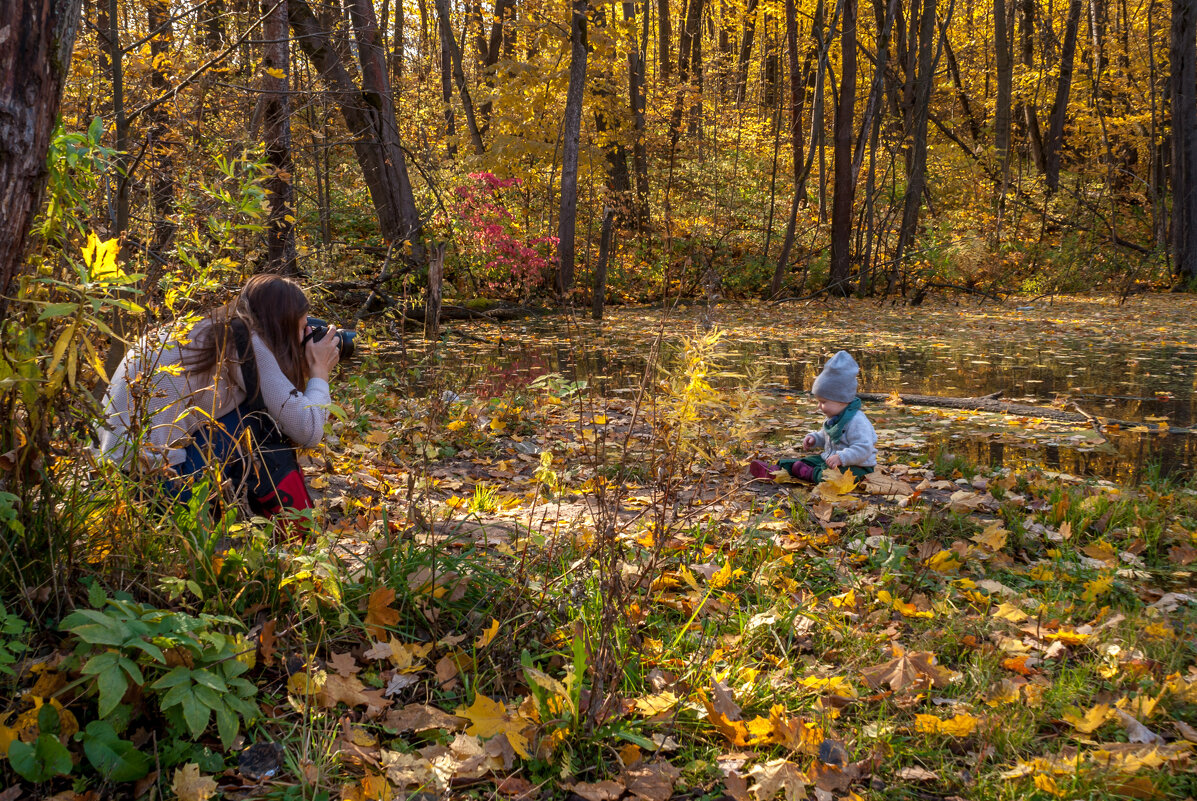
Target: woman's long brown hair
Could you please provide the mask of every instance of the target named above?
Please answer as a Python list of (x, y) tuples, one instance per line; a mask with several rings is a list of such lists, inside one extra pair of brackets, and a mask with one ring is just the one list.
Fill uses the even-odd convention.
[(239, 365), (232, 328), (235, 319), (244, 322), (250, 331), (260, 335), (276, 358), (283, 373), (301, 391), (309, 378), (306, 361), (297, 334), (299, 321), (308, 315), (309, 303), (301, 287), (292, 279), (272, 274), (258, 274), (249, 279), (236, 299), (213, 310), (207, 317), (211, 324), (188, 346), (184, 363), (189, 373), (211, 376), (220, 365), (225, 370), (233, 364)]

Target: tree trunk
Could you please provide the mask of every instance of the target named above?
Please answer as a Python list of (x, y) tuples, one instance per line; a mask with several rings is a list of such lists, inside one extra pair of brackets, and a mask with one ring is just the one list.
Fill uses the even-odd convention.
[(456, 156), (456, 143), (455, 114), (453, 104), (452, 77), (452, 61), (448, 41), (443, 34), (443, 29), (438, 26), (439, 57), (442, 97), (446, 127), (447, 144), (446, 148), (447, 154), (451, 159)]
[[(897, 281), (898, 271), (906, 252), (917, 231), (917, 225), (925, 184), (928, 107), (933, 78), (935, 34), (935, 0), (924, 0), (917, 42), (917, 73), (914, 78), (911, 90), (912, 139), (910, 145), (910, 157), (899, 237), (887, 291), (892, 291)], [(912, 51), (916, 49), (915, 41), (908, 42), (908, 49)]]
[(705, 0), (689, 0), (684, 32), (685, 40), (681, 47), (682, 52), (680, 58), (685, 60), (686, 64), (679, 69), (681, 73), (691, 76), (693, 84), (691, 88), (690, 119), (687, 132), (690, 137), (701, 136), (701, 120), (703, 100), (704, 72), (702, 49), (702, 30), (701, 25)]
[(831, 254), (827, 288), (830, 293), (845, 296), (849, 293), (850, 255), (855, 184), (852, 166), (853, 157), (852, 138), (854, 123), (856, 87), (856, 40), (857, 0), (844, 0), (841, 30), (841, 71), (839, 101), (835, 117), (834, 138), (835, 142), (834, 193), (831, 229)]
[(490, 96), (494, 81), (494, 68), (498, 61), (504, 39), (506, 25), (513, 20), (515, 9), (515, 0), (496, 0), (493, 20), (488, 42), (484, 66), (484, 78), (487, 88), (487, 95), (486, 99), (479, 109), (480, 124), (480, 131), (485, 132), (489, 127), (491, 117), (493, 102)]
[(571, 55), (563, 131), (563, 157), (558, 235), (558, 265), (557, 288), (563, 299), (573, 285), (575, 261), (575, 237), (577, 202), (578, 161), (582, 111), (588, 52), (587, 31), (588, 0), (572, 0), (571, 29)]
[(663, 82), (671, 75), (671, 22), (669, 0), (657, 0), (659, 44), (658, 54), (659, 64), (659, 79)]
[(291, 145), (288, 16), (288, 0), (263, 0), (263, 11), (269, 12), (263, 24), (265, 78), (263, 82), (265, 105), (264, 111), (265, 155), (271, 171), (265, 185), (270, 209), (266, 228), (267, 248), (266, 271), (289, 275), (298, 274), (294, 223), (295, 217)]
[(758, 0), (748, 0), (745, 12), (743, 37), (740, 48), (735, 80), (735, 92), (734, 97), (737, 103), (742, 103), (745, 98), (750, 57), (754, 38), (757, 14)]
[(426, 302), (424, 311), (425, 337), (429, 339), (435, 339), (439, 333), (439, 325), (441, 313), (443, 281), (443, 265), (447, 246), (443, 243), (437, 243), (429, 246), (428, 276)]
[(21, 271), (28, 227), (39, 210), (47, 176), (45, 159), (56, 120), (63, 82), (66, 78), (81, 11), (81, 0), (8, 0), (0, 6), (0, 30), (9, 34), (0, 41), (0, 207), (5, 211), (0, 217), (0, 322), (5, 319), (13, 280)]
[(1008, 187), (1010, 171), (1009, 165), (1011, 117), (1012, 77), (1012, 63), (1011, 42), (1007, 30), (1007, 19), (1006, 0), (993, 0), (994, 28), (994, 44), (996, 61), (997, 87), (994, 136), (998, 167), (999, 183), (996, 202), (997, 218), (997, 235), (999, 239), (1006, 192)]
[(603, 315), (605, 300), (605, 291), (611, 250), (614, 222), (616, 215), (615, 210), (609, 207), (604, 210), (601, 227), (600, 246), (597, 266), (594, 275), (592, 291), (592, 319), (601, 320)]
[(328, 89), (336, 98), (348, 129), (354, 133), (353, 145), (379, 221), (382, 235), (387, 242), (411, 241), (411, 262), (421, 262), (424, 258), (421, 221), (416, 209), (394, 113), (394, 105), (381, 51), (377, 44), (377, 31), (371, 0), (348, 0), (362, 69), (362, 87), (355, 85), (333, 42), (328, 29), (316, 20), (306, 0), (289, 0), (289, 17), (296, 40), (319, 72)]
[(819, 78), (814, 75), (811, 63), (816, 54), (820, 60), (818, 66), (820, 74), (823, 66), (824, 48), (819, 42), (822, 36), (823, 0), (817, 3), (812, 30), (812, 43), (808, 48), (801, 67), (799, 67), (799, 48), (796, 0), (786, 0), (784, 7), (787, 48), (789, 53), (791, 100), (791, 151), (794, 192), (788, 217), (786, 231), (770, 287), (770, 297), (777, 297), (780, 293), (789, 264), (796, 233), (798, 207), (805, 196), (806, 179), (809, 172), (809, 162), (804, 163), (803, 150), (802, 117), (807, 92), (815, 88), (809, 85), (813, 77), (817, 86)]
[[(1026, 127), (1029, 151), (1036, 169), (1043, 173), (1045, 166), (1042, 137), (1036, 105), (1033, 99), (1023, 106), (1023, 117)], [(1035, 16), (1035, 0), (1022, 0), (1021, 52), (1023, 66), (1030, 70), (1034, 68), (1034, 38)]]
[[(151, 171), (151, 193), (154, 215), (154, 234), (151, 249), (160, 260), (174, 238), (176, 226), (173, 218), (176, 212), (174, 197), (175, 191), (175, 171), (171, 149), (173, 136), (167, 104), (163, 103), (155, 107), (147, 114), (149, 126), (149, 139), (147, 146)], [(169, 81), (161, 64), (162, 59), (168, 60), (174, 35), (168, 0), (152, 0), (148, 4), (148, 25), (153, 37), (150, 41), (152, 61), (151, 85), (159, 96), (169, 88)]]
[[(635, 6), (633, 0), (622, 0), (624, 20), (629, 24), (629, 52), (628, 57), (629, 79), (629, 102), (634, 125), (633, 159), (636, 178), (636, 205), (634, 219), (638, 229), (643, 230), (647, 227), (649, 215), (648, 198), (649, 190), (645, 130), (646, 97), (645, 86), (645, 68), (644, 57), (637, 42), (635, 30)], [(648, 6), (646, 1), (642, 10), (647, 18)]]
[(1060, 153), (1063, 142), (1063, 134), (1071, 85), (1082, 0), (1071, 0), (1066, 24), (1065, 37), (1060, 58), (1060, 70), (1056, 88), (1055, 99), (1050, 118), (1044, 156), (1047, 190), (1054, 193), (1059, 187)]
[(465, 80), (460, 49), (452, 31), (450, 17), (449, 0), (435, 0), (443, 45), (449, 52), (453, 73), (459, 92), (468, 131), (476, 154), (481, 155), (486, 152), (477, 123), (473, 103)]
[[(595, 129), (600, 139), (605, 138), (604, 148), (606, 157), (607, 189), (608, 199), (606, 205), (614, 210), (619, 221), (632, 218), (634, 213), (627, 153), (617, 133), (610, 133), (605, 108), (609, 107), (607, 100), (611, 93), (610, 88), (613, 84), (610, 73), (606, 69), (607, 63), (603, 62), (604, 74), (596, 81), (595, 96)], [(594, 26), (603, 36), (607, 35), (606, 10), (601, 6), (594, 11)]]
[(1173, 270), (1186, 282), (1192, 282), (1197, 276), (1197, 4), (1192, 0), (1172, 0), (1170, 63), (1171, 67), (1170, 98), (1172, 109), (1172, 177), (1173, 199), (1172, 228)]

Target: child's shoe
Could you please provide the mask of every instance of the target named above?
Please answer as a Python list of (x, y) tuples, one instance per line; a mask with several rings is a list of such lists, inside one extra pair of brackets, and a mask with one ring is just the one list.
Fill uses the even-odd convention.
[(750, 475), (758, 479), (771, 479), (776, 471), (782, 469), (777, 465), (767, 463), (761, 460), (751, 460), (749, 467)]

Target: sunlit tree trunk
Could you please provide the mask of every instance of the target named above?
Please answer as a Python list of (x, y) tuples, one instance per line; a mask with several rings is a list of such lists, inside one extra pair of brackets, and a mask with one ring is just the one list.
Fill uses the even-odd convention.
[(81, 0), (8, 0), (0, 5), (0, 31), (9, 32), (0, 42), (0, 207), (4, 210), (0, 217), (0, 322), (5, 319), (13, 280), (21, 271), (28, 228), (39, 209), (47, 177), (46, 156), (57, 116), (62, 87), (69, 69), (72, 50), (81, 12)]
[(515, 0), (496, 0), (493, 20), (487, 47), (483, 73), (487, 89), (487, 97), (479, 108), (479, 119), (480, 131), (485, 132), (489, 127), (493, 103), (489, 94), (493, 89), (495, 77), (494, 68), (498, 61), (505, 36), (505, 30), (513, 23), (515, 11)]
[(394, 107), (382, 53), (377, 41), (377, 29), (371, 0), (348, 0), (361, 66), (362, 86), (356, 85), (331, 38), (329, 30), (316, 19), (306, 0), (288, 0), (290, 24), (296, 40), (314, 65), (338, 104), (348, 130), (354, 131), (353, 146), (378, 218), (382, 235), (389, 242), (411, 241), (410, 260), (418, 262), (424, 259), (421, 221), (417, 212), (394, 114)]
[(1193, 0), (1172, 0), (1170, 63), (1171, 67), (1170, 98), (1172, 109), (1172, 179), (1173, 201), (1172, 225), (1173, 272), (1189, 283), (1197, 277), (1197, 2)]
[(572, 0), (571, 27), (571, 54), (569, 77), (563, 124), (563, 158), (558, 236), (558, 263), (557, 289), (563, 298), (573, 285), (575, 262), (575, 238), (577, 203), (577, 174), (583, 100), (588, 55), (587, 26), (588, 0)]
[(1071, 87), (1074, 61), (1081, 9), (1082, 0), (1071, 0), (1066, 25), (1064, 41), (1060, 57), (1060, 66), (1054, 102), (1050, 119), (1044, 154), (1046, 181), (1048, 192), (1054, 192), (1059, 188), (1060, 152), (1063, 142), (1063, 135)]
[[(1033, 98), (1022, 107), (1030, 153), (1035, 167), (1041, 172), (1045, 170), (1044, 148), (1036, 103)], [(1021, 49), (1022, 64), (1028, 71), (1034, 69), (1034, 38), (1036, 9), (1035, 0), (1022, 0)]]
[(271, 169), (266, 186), (270, 209), (266, 228), (267, 248), (266, 271), (291, 275), (298, 273), (295, 238), (295, 218), (289, 94), (290, 88), (288, 21), (288, 0), (263, 0), (263, 10), (268, 13), (263, 25), (265, 78), (262, 85), (265, 93), (264, 124), (265, 155)]
[(831, 230), (831, 253), (827, 289), (831, 294), (844, 295), (849, 294), (850, 256), (855, 182), (852, 167), (852, 140), (855, 110), (856, 78), (856, 40), (857, 6), (856, 0), (844, 0), (841, 29), (841, 71), (839, 101), (835, 116), (834, 143), (834, 193)]
[(453, 102), (452, 79), (452, 59), (448, 41), (444, 35), (444, 29), (438, 25), (440, 79), (447, 139), (446, 152), (450, 158), (455, 157), (457, 152), (455, 143), (456, 131), (456, 120)]
[(688, 127), (688, 136), (701, 136), (700, 130), (702, 110), (702, 97), (704, 81), (704, 67), (702, 51), (702, 34), (701, 23), (704, 10), (705, 0), (689, 0), (683, 36), (680, 42), (679, 67), (680, 74), (691, 76), (690, 121)]

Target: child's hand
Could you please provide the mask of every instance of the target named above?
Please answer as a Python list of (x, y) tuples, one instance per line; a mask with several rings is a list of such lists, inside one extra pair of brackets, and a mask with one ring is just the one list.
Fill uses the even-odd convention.
[(802, 443), (803, 450), (808, 451), (814, 450), (816, 446), (816, 440), (813, 434), (807, 434)]
[(838, 454), (834, 454), (825, 460), (828, 467), (835, 469), (841, 468), (842, 462), (841, 458)]

